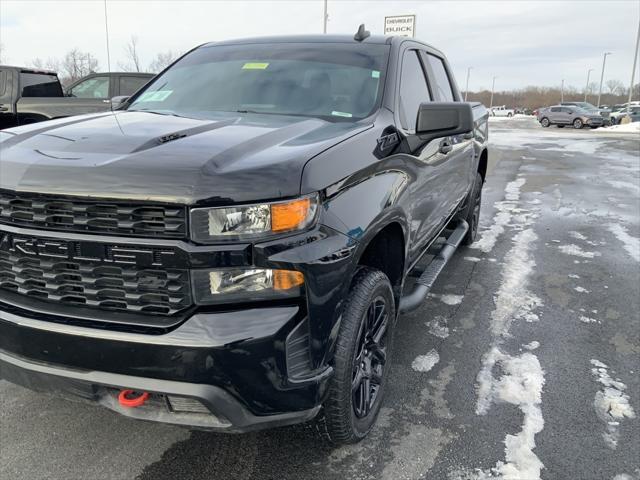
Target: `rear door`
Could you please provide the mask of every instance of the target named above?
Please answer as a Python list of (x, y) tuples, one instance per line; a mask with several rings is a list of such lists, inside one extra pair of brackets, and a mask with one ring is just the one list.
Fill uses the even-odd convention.
[(550, 107), (548, 117), (551, 122), (556, 124), (561, 123), (563, 123), (563, 119), (562, 115), (561, 107)]
[(110, 99), (115, 88), (112, 84), (112, 76), (105, 74), (93, 74), (72, 85), (67, 91), (70, 108), (77, 110), (77, 113), (91, 113), (110, 109)]

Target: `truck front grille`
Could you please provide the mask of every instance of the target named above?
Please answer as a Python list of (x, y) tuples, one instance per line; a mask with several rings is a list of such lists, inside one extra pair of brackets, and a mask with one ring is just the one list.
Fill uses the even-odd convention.
[(0, 223), (35, 228), (44, 228), (52, 230), (118, 235), (139, 236), (161, 238), (184, 238), (186, 234), (186, 218), (185, 207), (169, 205), (150, 205), (113, 201), (81, 200), (70, 197), (60, 197), (0, 190)]
[(144, 314), (170, 316), (192, 305), (188, 271), (180, 269), (168, 269), (160, 267), (140, 268), (136, 265), (110, 264), (98, 259), (78, 259), (71, 254), (66, 258), (55, 258), (55, 256), (44, 256), (33, 248), (44, 244), (24, 243), (18, 244), (13, 240), (0, 241), (0, 291), (5, 290), (45, 302), (54, 302), (60, 305), (78, 306)]

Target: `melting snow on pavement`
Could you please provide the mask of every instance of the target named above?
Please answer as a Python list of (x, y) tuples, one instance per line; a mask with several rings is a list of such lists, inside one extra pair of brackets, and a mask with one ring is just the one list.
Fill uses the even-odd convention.
[(504, 232), (506, 226), (511, 222), (513, 215), (516, 211), (520, 197), (520, 189), (525, 184), (526, 180), (522, 177), (508, 183), (505, 189), (506, 193), (505, 197), (505, 201), (495, 203), (495, 207), (498, 211), (493, 218), (493, 222), (491, 226), (482, 232), (480, 240), (476, 241), (471, 247), (487, 253), (491, 251), (495, 245), (499, 236)]
[(463, 299), (463, 295), (445, 294), (435, 294), (429, 293), (429, 297), (440, 299), (444, 303), (448, 305), (457, 305), (461, 303)]
[(615, 235), (618, 240), (622, 242), (624, 247), (627, 252), (635, 261), (640, 262), (640, 239), (634, 237), (629, 235), (626, 228), (618, 224), (609, 224), (608, 227), (609, 231)]
[(428, 372), (438, 363), (440, 359), (439, 355), (435, 349), (431, 349), (426, 355), (421, 355), (416, 357), (412, 363), (412, 367), (415, 371), (422, 372)]
[(432, 335), (443, 339), (449, 337), (449, 329), (447, 325), (447, 320), (444, 316), (437, 315), (430, 321), (426, 324), (429, 328), (429, 333)]
[(594, 366), (591, 370), (594, 377), (602, 386), (602, 389), (595, 394), (594, 405), (598, 418), (606, 424), (606, 430), (603, 434), (603, 438), (607, 446), (612, 449), (616, 449), (619, 438), (619, 426), (621, 421), (626, 418), (635, 418), (635, 413), (629, 402), (629, 396), (623, 392), (628, 387), (618, 379), (613, 379), (609, 374), (607, 365), (593, 358), (590, 363)]
[(558, 247), (561, 252), (566, 254), (580, 257), (585, 258), (593, 258), (602, 254), (599, 252), (584, 251), (582, 248), (574, 244), (568, 245), (562, 245)]

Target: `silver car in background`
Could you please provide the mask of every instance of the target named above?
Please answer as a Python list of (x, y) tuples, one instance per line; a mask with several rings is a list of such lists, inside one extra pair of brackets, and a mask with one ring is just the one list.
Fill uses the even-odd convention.
[(580, 129), (586, 126), (595, 128), (603, 126), (603, 118), (599, 113), (583, 109), (579, 107), (571, 106), (564, 106), (558, 105), (539, 109), (537, 119), (543, 127), (548, 127), (551, 125), (557, 125), (560, 129), (566, 125), (570, 125), (576, 129)]

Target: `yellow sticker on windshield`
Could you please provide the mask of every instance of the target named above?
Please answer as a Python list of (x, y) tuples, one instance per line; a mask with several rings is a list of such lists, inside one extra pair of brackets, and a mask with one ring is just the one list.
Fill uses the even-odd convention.
[(251, 70), (263, 70), (267, 68), (269, 64), (270, 63), (250, 62), (249, 63), (245, 63), (242, 68), (242, 69)]

